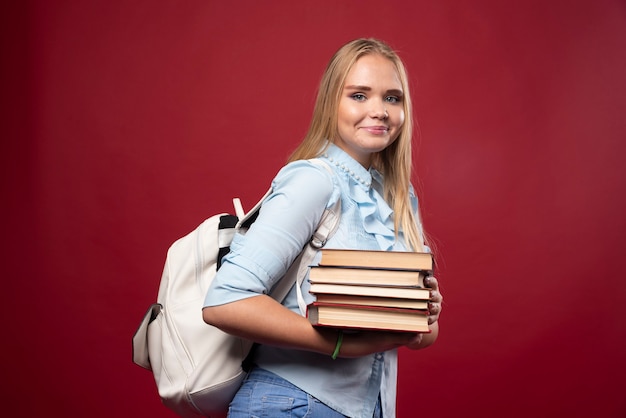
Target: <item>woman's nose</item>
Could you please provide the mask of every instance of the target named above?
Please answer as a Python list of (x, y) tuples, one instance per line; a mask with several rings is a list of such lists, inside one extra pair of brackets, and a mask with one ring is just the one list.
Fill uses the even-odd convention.
[(385, 119), (389, 117), (389, 115), (383, 102), (379, 101), (372, 101), (372, 108), (370, 109), (370, 113), (371, 117), (381, 119)]

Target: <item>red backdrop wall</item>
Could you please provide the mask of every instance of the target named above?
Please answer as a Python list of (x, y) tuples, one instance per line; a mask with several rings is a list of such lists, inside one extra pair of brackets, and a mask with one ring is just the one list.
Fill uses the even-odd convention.
[(623, 161), (626, 149), (626, 4), (619, 0), (501, 2), (497, 1), (273, 1), (64, 1), (14, 2), (2, 12), (3, 214), (3, 285), (2, 403), (14, 416), (173, 417), (160, 403), (151, 374), (131, 363), (131, 337), (147, 306), (154, 301), (167, 246), (212, 213), (230, 210), (230, 200), (235, 194), (251, 205), (261, 195), (307, 128), (317, 82), (330, 55), (344, 42), (363, 35), (384, 38), (401, 52), (409, 68), (421, 135), (417, 145), (415, 182), (422, 190), (425, 224), (437, 246), (440, 279), (446, 299), (439, 342), (423, 352), (401, 351), (399, 417), (437, 416), (442, 417), (626, 417), (625, 266), (626, 174)]

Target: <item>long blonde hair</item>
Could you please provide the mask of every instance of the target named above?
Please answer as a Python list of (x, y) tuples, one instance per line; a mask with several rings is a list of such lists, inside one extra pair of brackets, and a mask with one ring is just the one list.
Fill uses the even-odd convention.
[(413, 131), (412, 105), (409, 90), (407, 73), (404, 64), (394, 50), (381, 40), (371, 39), (357, 39), (346, 44), (333, 55), (324, 73), (320, 83), (310, 126), (305, 138), (287, 160), (292, 161), (317, 157), (324, 153), (329, 141), (334, 142), (338, 135), (338, 107), (347, 74), (358, 59), (367, 54), (378, 54), (390, 60), (396, 67), (403, 89), (403, 101), (405, 120), (400, 130), (398, 138), (388, 147), (374, 155), (372, 164), (384, 177), (384, 198), (394, 211), (394, 223), (396, 238), (398, 238), (398, 231), (403, 231), (406, 245), (414, 251), (424, 251), (424, 238), (419, 213), (414, 217), (409, 195), (412, 165), (412, 152), (411, 148)]

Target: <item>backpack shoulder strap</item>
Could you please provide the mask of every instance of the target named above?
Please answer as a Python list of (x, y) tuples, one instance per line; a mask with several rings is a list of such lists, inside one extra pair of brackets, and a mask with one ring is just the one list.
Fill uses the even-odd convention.
[(266, 199), (272, 192), (272, 188), (270, 188), (258, 202), (246, 213), (244, 211), (241, 202), (238, 198), (233, 199), (233, 202), (236, 214), (239, 220), (236, 226), (237, 230), (241, 228), (248, 228), (257, 218), (262, 204)]

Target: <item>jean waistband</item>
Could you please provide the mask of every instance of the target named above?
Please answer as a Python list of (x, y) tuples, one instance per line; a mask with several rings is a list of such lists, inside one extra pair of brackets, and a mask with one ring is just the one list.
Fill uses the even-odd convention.
[(269, 371), (254, 365), (245, 380), (263, 382), (287, 387), (292, 388), (298, 390), (302, 390), (287, 380)]

